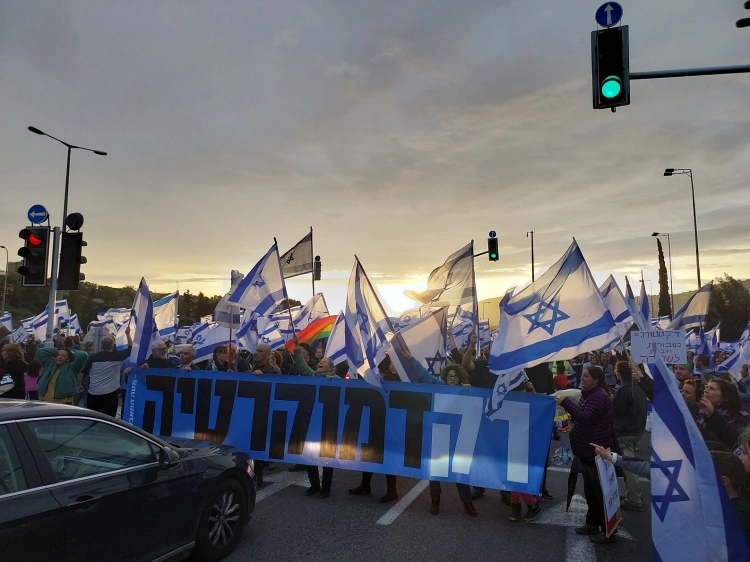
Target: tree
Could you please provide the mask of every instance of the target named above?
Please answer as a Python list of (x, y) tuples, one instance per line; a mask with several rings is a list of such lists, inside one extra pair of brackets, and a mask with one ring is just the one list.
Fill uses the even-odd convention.
[(668, 316), (671, 318), (673, 313), (672, 311), (669, 287), (667, 271), (664, 255), (663, 248), (659, 239), (657, 238), (658, 257), (659, 265), (659, 311), (658, 313), (659, 317)]
[(743, 284), (725, 273), (724, 278), (718, 278), (714, 284), (710, 301), (707, 322), (707, 328), (711, 328), (721, 321), (721, 336), (724, 341), (735, 341), (739, 338), (750, 320), (750, 292)]

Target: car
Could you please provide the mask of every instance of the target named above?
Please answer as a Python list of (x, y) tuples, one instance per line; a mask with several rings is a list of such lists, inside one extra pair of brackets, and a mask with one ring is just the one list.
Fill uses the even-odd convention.
[(170, 443), (122, 421), (90, 410), (72, 406), (25, 400), (0, 399), (0, 559), (5, 562), (39, 560), (72, 561), (170, 561), (191, 557), (196, 560), (217, 561), (229, 554), (234, 548), (246, 523), (255, 511), (256, 483), (253, 459), (245, 453), (227, 446), (183, 440)]

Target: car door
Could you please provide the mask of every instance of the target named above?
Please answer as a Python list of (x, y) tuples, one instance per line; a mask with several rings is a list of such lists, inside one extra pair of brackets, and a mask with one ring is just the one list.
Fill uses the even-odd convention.
[(64, 549), (64, 533), (60, 506), (50, 491), (43, 486), (41, 478), (34, 461), (15, 423), (0, 424), (0, 561), (9, 562), (35, 560), (55, 560)]
[(195, 483), (184, 464), (165, 469), (159, 466), (159, 445), (119, 425), (99, 419), (72, 416), (32, 420), (19, 424), (27, 438), (34, 441), (38, 448), (37, 453), (47, 461), (46, 467), (54, 481), (49, 488), (61, 506), (66, 538), (65, 560), (149, 560), (173, 551), (190, 542), (189, 525)]

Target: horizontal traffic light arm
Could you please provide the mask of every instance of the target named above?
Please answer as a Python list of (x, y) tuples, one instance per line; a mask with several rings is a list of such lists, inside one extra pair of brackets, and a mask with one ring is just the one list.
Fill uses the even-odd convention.
[(711, 67), (703, 68), (695, 68), (641, 72), (630, 72), (630, 80), (640, 80), (664, 78), (684, 77), (710, 75), (750, 73), (750, 65), (739, 65), (737, 66)]

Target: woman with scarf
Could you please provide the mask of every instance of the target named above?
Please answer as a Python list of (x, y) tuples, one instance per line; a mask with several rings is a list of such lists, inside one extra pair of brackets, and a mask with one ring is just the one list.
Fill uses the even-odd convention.
[(705, 389), (703, 397), (698, 403), (699, 413), (696, 422), (703, 436), (706, 441), (720, 441), (732, 450), (736, 449), (740, 434), (750, 426), (750, 415), (745, 411), (736, 386), (725, 381), (715, 378), (709, 382)]

